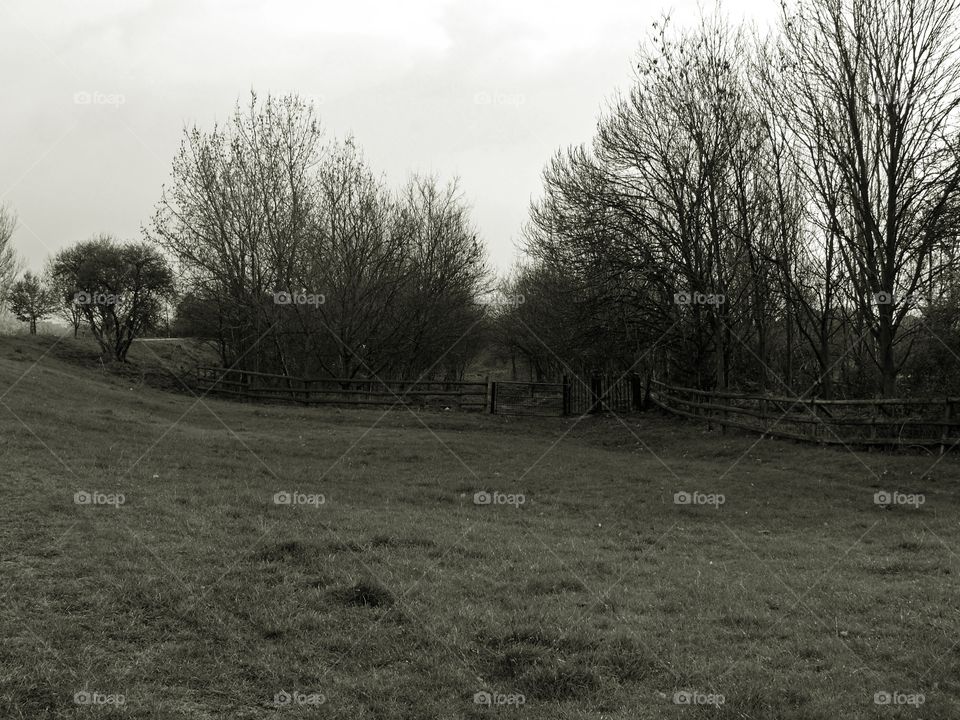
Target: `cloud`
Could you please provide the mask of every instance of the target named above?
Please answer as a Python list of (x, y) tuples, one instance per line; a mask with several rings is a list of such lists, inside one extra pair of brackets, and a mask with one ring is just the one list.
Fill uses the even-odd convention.
[[(306, 0), (54, 0), (9, 0), (0, 7), (0, 64), (9, 69), (0, 79), (6, 110), (0, 117), (0, 139), (6, 160), (0, 167), (0, 201), (12, 204), (36, 236), (25, 230), (16, 239), (35, 268), (50, 251), (102, 230), (136, 238), (162, 188), (185, 123), (207, 127), (229, 116), (237, 99), (255, 88), (260, 94), (294, 92), (316, 100), (322, 120), (332, 135), (355, 134), (372, 162), (398, 187), (413, 169), (460, 176), (474, 208), (474, 219), (500, 267), (508, 266), (532, 195), (539, 192), (539, 171), (557, 146), (589, 140), (601, 102), (629, 80), (632, 57), (659, 8), (616, 0), (561, 4), (544, 0), (465, 2), (442, 0), (315, 2)], [(123, 98), (123, 102), (76, 104), (77, 93)], [(696, 14), (694, 2), (680, 2), (678, 15)]]

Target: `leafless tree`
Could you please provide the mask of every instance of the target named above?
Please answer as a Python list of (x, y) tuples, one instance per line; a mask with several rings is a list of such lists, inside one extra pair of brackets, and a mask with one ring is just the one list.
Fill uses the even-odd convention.
[[(839, 253), (851, 291), (851, 301), (872, 337), (871, 354), (879, 370), (881, 393), (894, 396), (898, 371), (909, 352), (909, 334), (900, 334), (905, 319), (950, 268), (958, 233), (956, 209), (960, 183), (960, 165), (957, 154), (960, 71), (956, 30), (958, 4), (953, 0), (803, 0), (785, 8), (783, 28), (787, 52), (788, 91), (781, 96), (797, 135), (806, 140), (806, 178), (811, 179), (830, 218), (828, 234), (837, 237)], [(831, 199), (820, 176), (838, 180), (838, 197)]]
[(6, 205), (0, 205), (0, 312), (5, 308), (7, 296), (21, 269), (21, 263), (12, 244), (12, 236), (17, 224), (16, 215)]

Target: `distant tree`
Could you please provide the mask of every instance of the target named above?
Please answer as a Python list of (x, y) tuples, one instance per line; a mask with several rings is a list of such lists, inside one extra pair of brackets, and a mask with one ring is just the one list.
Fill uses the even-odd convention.
[(57, 305), (57, 299), (55, 293), (48, 288), (41, 278), (28, 271), (23, 278), (13, 284), (6, 298), (10, 305), (11, 310), (19, 321), (29, 323), (30, 335), (37, 335), (37, 323), (50, 315), (55, 309)]
[(133, 340), (157, 325), (161, 317), (164, 301), (173, 294), (174, 286), (173, 274), (165, 259), (154, 247), (145, 243), (119, 244), (111, 236), (99, 236), (62, 251), (53, 259), (50, 272), (58, 287), (76, 289), (72, 301), (89, 325), (103, 352), (124, 363)]
[(17, 222), (15, 214), (5, 206), (0, 205), (0, 311), (4, 308), (8, 294), (20, 270), (20, 262), (12, 245), (12, 236)]
[(79, 289), (74, 284), (71, 276), (54, 272), (54, 261), (52, 260), (48, 263), (46, 272), (48, 279), (49, 287), (56, 300), (55, 314), (62, 319), (69, 323), (73, 330), (73, 336), (77, 337), (84, 318), (83, 312), (78, 304), (73, 301)]

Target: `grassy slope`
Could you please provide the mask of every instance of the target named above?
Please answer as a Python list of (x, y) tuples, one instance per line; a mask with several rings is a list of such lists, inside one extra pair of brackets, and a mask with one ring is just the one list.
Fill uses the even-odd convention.
[[(827, 450), (741, 436), (724, 437), (653, 416), (564, 420), (251, 406), (160, 392), (124, 377), (76, 366), (83, 349), (20, 337), (0, 340), (0, 540), (3, 581), (0, 596), (0, 718), (124, 717), (129, 718), (436, 718), (502, 716), (534, 718), (939, 718), (960, 717), (958, 461)], [(926, 493), (923, 507), (882, 509), (872, 502), (877, 488)], [(80, 689), (126, 696), (123, 709), (77, 707), (72, 696)], [(882, 690), (926, 693), (923, 708), (875, 706), (872, 696)], [(677, 490), (724, 493), (727, 502), (719, 509), (673, 505)], [(671, 698), (680, 689), (722, 693), (722, 708), (675, 706)], [(124, 493), (127, 502), (120, 508), (74, 505), (77, 490)], [(526, 495), (522, 507), (473, 505), (473, 492), (483, 489)], [(320, 508), (274, 505), (273, 493), (296, 490), (326, 495)], [(324, 694), (323, 706), (271, 707), (280, 690)], [(474, 692), (523, 693), (522, 708), (476, 706)]]

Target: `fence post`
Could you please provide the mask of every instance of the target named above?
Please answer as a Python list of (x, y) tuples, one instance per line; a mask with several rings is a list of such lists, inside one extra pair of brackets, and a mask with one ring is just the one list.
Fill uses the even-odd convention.
[(497, 390), (497, 381), (490, 382), (490, 414), (496, 414)]
[(563, 375), (562, 382), (562, 412), (563, 416), (569, 416), (571, 413), (571, 385), (569, 377), (567, 375)]
[[(817, 398), (811, 398), (810, 402), (813, 419), (818, 421), (820, 417), (818, 410)], [(821, 434), (821, 429), (819, 423), (816, 422), (811, 425), (811, 432), (809, 433), (815, 441)]]
[(643, 400), (642, 387), (639, 376), (631, 375), (630, 378), (631, 400), (631, 410), (635, 411), (639, 411), (643, 410)]
[(946, 448), (946, 440), (950, 437), (950, 433), (953, 405), (949, 397), (948, 396), (945, 400), (944, 420), (945, 424), (942, 429), (940, 451), (940, 455), (944, 455)]
[(600, 397), (602, 393), (602, 380), (599, 375), (593, 374), (590, 379), (591, 395), (592, 399), (590, 413), (595, 414), (601, 412), (601, 406)]

